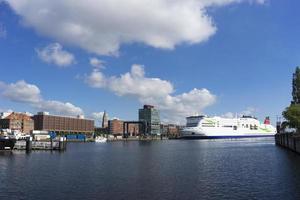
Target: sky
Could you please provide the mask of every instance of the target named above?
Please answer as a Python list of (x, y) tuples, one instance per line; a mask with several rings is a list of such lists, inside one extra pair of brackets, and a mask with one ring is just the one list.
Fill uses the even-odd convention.
[(254, 115), (261, 120), (266, 116), (270, 116), (273, 122), (290, 103), (292, 74), (300, 61), (299, 47), (300, 43), (300, 15), (299, 11), (300, 4), (297, 0), (140, 0), (30, 0), (0, 0), (0, 111), (14, 111), (35, 113), (39, 111), (47, 111), (53, 114), (76, 116), (82, 114), (89, 118), (94, 118), (98, 125), (105, 109), (110, 118), (114, 117), (126, 120), (138, 120), (138, 108), (150, 103), (160, 110), (161, 120), (165, 123), (185, 123), (185, 117), (197, 114), (216, 115), (228, 117), (245, 114)]

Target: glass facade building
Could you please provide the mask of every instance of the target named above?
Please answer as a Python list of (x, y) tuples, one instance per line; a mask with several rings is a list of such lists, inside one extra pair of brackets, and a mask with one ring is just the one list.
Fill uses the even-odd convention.
[[(143, 105), (145, 106), (141, 109), (139, 109), (139, 121), (143, 122), (145, 125), (145, 133), (143, 134), (150, 135), (160, 135), (160, 118), (159, 111), (152, 106), (150, 105)], [(140, 130), (142, 130), (141, 128)]]

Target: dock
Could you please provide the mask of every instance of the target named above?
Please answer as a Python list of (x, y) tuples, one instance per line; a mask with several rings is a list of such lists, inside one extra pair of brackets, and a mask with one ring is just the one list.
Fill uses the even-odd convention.
[(300, 134), (296, 133), (279, 133), (275, 135), (275, 141), (276, 145), (283, 147), (300, 154)]
[[(60, 150), (61, 146), (60, 147), (59, 141), (52, 141), (54, 142), (48, 141), (32, 141), (31, 148), (31, 150)], [(16, 150), (25, 150), (27, 149), (26, 145), (26, 141), (17, 141), (14, 146), (13, 149)]]
[[(9, 145), (11, 146), (6, 145), (4, 149), (3, 147), (2, 150), (25, 150), (28, 152), (32, 151), (33, 150), (57, 150), (62, 151), (66, 150), (66, 144), (67, 142), (65, 137), (61, 137), (57, 139), (53, 140), (45, 141), (33, 141), (31, 136), (25, 139), (27, 140), (18, 140), (13, 143), (15, 144)], [(7, 143), (7, 141), (11, 141), (10, 140), (9, 138), (6, 142)]]

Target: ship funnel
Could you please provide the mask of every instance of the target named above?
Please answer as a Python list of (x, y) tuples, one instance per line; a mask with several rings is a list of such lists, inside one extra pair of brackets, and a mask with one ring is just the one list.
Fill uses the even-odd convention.
[(267, 116), (264, 121), (264, 124), (270, 124), (270, 120), (269, 116)]

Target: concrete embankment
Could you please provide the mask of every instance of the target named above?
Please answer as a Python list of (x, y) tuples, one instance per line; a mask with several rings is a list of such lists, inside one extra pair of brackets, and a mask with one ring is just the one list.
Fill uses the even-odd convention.
[(61, 137), (55, 140), (47, 141), (33, 141), (31, 136), (26, 139), (26, 141), (16, 141), (13, 148), (15, 150), (25, 150), (28, 152), (30, 152), (32, 150), (59, 150), (61, 151), (66, 150), (66, 139), (65, 137)]
[(164, 137), (129, 137), (125, 138), (121, 137), (116, 138), (110, 137), (111, 138), (107, 138), (108, 143), (109, 142), (122, 141), (146, 141), (161, 140), (167, 140), (170, 138)]
[(276, 145), (289, 149), (295, 152), (300, 153), (300, 134), (292, 133), (280, 133), (275, 135), (275, 141)]

